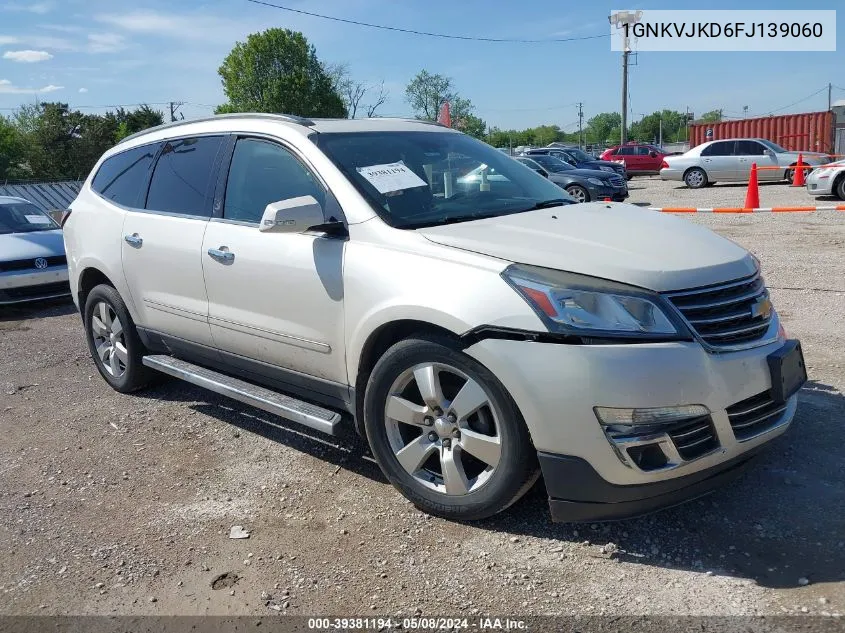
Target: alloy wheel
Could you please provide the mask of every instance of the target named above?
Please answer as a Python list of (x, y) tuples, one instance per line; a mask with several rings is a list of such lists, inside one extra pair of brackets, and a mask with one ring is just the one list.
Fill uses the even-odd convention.
[(104, 301), (99, 301), (94, 307), (91, 317), (91, 328), (96, 354), (104, 370), (112, 377), (119, 378), (125, 373), (128, 360), (128, 354), (123, 326), (113, 307)]
[(401, 374), (391, 386), (385, 407), (385, 422), (389, 444), (399, 464), (420, 484), (445, 495), (462, 496), (478, 490), (490, 479), (500, 461), (502, 448), (499, 427), (500, 414), (491, 398), (480, 384), (463, 372), (451, 366), (438, 363), (424, 363), (413, 366)]

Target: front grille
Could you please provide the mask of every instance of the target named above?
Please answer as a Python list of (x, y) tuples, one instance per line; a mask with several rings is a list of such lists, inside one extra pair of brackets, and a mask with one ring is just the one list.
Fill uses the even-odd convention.
[(763, 280), (758, 274), (740, 280), (686, 291), (669, 293), (666, 296), (683, 315), (694, 330), (706, 343), (715, 348), (748, 344), (758, 341), (766, 334), (773, 316), (773, 312)]
[(686, 461), (698, 458), (719, 447), (719, 443), (710, 416), (706, 415), (690, 420), (685, 420), (675, 425), (667, 432), (681, 457)]
[[(9, 261), (0, 261), (0, 272), (7, 272), (25, 270), (37, 270), (35, 263), (35, 258)], [(66, 256), (62, 255), (60, 256), (56, 256), (46, 257), (48, 266), (66, 265), (67, 261)]]
[(4, 300), (13, 301), (54, 296), (62, 294), (70, 294), (70, 289), (69, 282), (61, 282), (13, 288), (8, 288), (0, 292), (0, 301)]
[(610, 184), (615, 187), (622, 187), (625, 181), (621, 176), (617, 175), (612, 175), (609, 179)]
[(749, 439), (772, 428), (778, 424), (787, 407), (786, 403), (778, 403), (773, 400), (769, 390), (746, 399), (727, 408), (728, 417), (735, 436), (740, 441)]

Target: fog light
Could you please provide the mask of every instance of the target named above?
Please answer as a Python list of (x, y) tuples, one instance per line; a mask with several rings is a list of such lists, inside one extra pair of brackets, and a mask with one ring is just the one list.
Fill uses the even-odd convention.
[(682, 406), (636, 409), (594, 407), (594, 411), (600, 423), (605, 426), (649, 427), (654, 426), (660, 426), (681, 420), (699, 417), (709, 414), (709, 410), (701, 405), (686, 405)]

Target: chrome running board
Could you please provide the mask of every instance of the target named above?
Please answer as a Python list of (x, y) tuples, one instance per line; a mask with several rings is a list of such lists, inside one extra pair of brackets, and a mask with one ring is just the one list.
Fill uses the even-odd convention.
[(214, 392), (253, 406), (315, 430), (333, 435), (342, 417), (338, 413), (253, 384), (167, 355), (151, 355), (143, 357), (144, 365)]

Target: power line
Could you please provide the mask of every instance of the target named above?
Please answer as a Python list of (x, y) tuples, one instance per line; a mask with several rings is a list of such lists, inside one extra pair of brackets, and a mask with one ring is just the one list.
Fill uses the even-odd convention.
[(780, 108), (775, 109), (765, 113), (767, 115), (782, 111), (809, 99), (819, 94), (828, 89), (827, 84), (825, 86), (813, 93), (805, 97), (787, 105)]
[(610, 33), (606, 34), (566, 38), (536, 39), (502, 38), (479, 37), (437, 33), (376, 24), (321, 14), (270, 3), (262, 0), (246, 0), (249, 2), (286, 11), (318, 18), (349, 24), (416, 35), (458, 40), (509, 43), (542, 43), (578, 41), (610, 37)]

